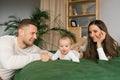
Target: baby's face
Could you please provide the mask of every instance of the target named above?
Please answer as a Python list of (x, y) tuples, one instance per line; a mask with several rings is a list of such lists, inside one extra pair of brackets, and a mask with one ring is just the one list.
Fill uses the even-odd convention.
[(66, 55), (69, 51), (71, 48), (71, 41), (68, 39), (61, 39), (59, 42), (59, 48), (62, 54)]

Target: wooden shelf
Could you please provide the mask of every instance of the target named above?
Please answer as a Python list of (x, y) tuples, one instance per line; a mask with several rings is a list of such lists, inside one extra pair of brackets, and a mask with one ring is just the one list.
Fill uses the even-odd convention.
[(85, 17), (92, 16), (96, 16), (96, 14), (81, 14), (79, 15), (70, 15), (69, 18), (73, 18), (80, 17)]
[(82, 35), (81, 31), (82, 27), (69, 27), (69, 29), (68, 30), (74, 34), (76, 38), (79, 37), (81, 37), (81, 33)]
[(73, 5), (86, 3), (95, 2), (97, 0), (78, 0), (80, 1), (76, 0), (78, 1), (71, 1), (70, 0), (69, 5)]
[(80, 27), (85, 28), (89, 28), (86, 26), (82, 26), (76, 27), (78, 26), (75, 27), (69, 26), (69, 28), (73, 27), (71, 28), (78, 28)]
[[(67, 29), (73, 33), (74, 33), (78, 41), (81, 41), (78, 39), (82, 39), (84, 37), (82, 36), (87, 36), (87, 33), (89, 32), (85, 32), (88, 27), (87, 26), (91, 20), (97, 19), (98, 15), (98, 0), (67, 0), (67, 6), (66, 4), (67, 8), (66, 6), (67, 11), (66, 9), (67, 13), (66, 11), (67, 15), (66, 13), (67, 16), (66, 21), (67, 25)], [(79, 26), (73, 27), (71, 25), (72, 19), (74, 21), (76, 21), (76, 24)]]
[(89, 28), (86, 26), (79, 26), (83, 28)]

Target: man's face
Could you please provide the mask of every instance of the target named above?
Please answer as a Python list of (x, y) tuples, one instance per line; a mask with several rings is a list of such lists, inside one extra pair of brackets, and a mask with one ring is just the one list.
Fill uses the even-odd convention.
[(26, 47), (31, 46), (32, 46), (35, 40), (36, 38), (37, 40), (37, 30), (36, 26), (32, 25), (26, 25), (29, 26), (24, 28), (24, 30), (23, 28), (20, 34), (22, 34), (22, 38), (21, 36), (22, 40), (22, 44), (26, 46)]

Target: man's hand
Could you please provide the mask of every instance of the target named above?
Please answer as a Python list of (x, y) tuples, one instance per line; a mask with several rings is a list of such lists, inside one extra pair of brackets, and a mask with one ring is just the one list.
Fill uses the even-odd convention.
[(41, 60), (41, 61), (46, 62), (50, 60), (50, 57), (48, 53), (46, 52), (40, 54)]

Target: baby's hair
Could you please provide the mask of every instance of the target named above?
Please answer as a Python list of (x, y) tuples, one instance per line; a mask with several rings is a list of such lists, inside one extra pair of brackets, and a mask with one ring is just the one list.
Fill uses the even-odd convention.
[(73, 40), (70, 36), (66, 35), (62, 35), (59, 40), (60, 41), (62, 39), (69, 39), (72, 45), (74, 42)]

